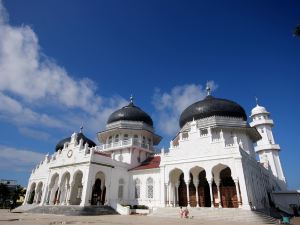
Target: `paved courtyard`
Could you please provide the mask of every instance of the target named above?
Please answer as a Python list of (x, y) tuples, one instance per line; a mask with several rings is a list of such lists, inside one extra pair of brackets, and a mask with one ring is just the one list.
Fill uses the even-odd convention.
[[(116, 215), (94, 216), (63, 216), (59, 215), (39, 214), (15, 213), (11, 213), (6, 210), (0, 210), (0, 225), (50, 225), (65, 224), (84, 225), (88, 224), (107, 225), (146, 225), (165, 225), (188, 224), (204, 224), (215, 225), (219, 224), (226, 225), (237, 225), (241, 223), (239, 223), (220, 221), (216, 221), (212, 222), (204, 219), (203, 220), (187, 219), (182, 219), (150, 217), (137, 215), (127, 216)], [(293, 224), (300, 225), (300, 218), (293, 219)]]

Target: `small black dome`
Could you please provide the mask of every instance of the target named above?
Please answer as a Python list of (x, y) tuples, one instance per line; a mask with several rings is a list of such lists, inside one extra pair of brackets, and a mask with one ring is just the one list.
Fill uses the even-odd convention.
[(194, 103), (185, 109), (182, 113), (180, 117), (179, 123), (181, 128), (188, 122), (192, 121), (193, 119), (197, 120), (198, 119), (206, 118), (212, 116), (219, 116), (236, 117), (241, 118), (245, 121), (247, 121), (247, 117), (244, 109), (238, 104), (232, 101), (226, 99), (214, 98), (215, 97), (209, 95), (204, 99), (195, 103)]
[(145, 123), (153, 127), (153, 122), (150, 116), (138, 107), (136, 106), (131, 102), (130, 102), (128, 106), (123, 107), (120, 109), (114, 112), (110, 115), (108, 119), (107, 124), (112, 123), (118, 121), (124, 120), (129, 121), (140, 121)]
[[(84, 135), (82, 134), (84, 133), (78, 133), (77, 136), (77, 142), (79, 142), (81, 138), (82, 140), (83, 138), (83, 145), (85, 145), (85, 143), (88, 143), (88, 146), (91, 147), (95, 147), (96, 145), (93, 141), (89, 139)], [(59, 149), (63, 149), (64, 145), (66, 142), (70, 142), (71, 141), (71, 137), (67, 137), (69, 138), (61, 139), (63, 140), (59, 141), (55, 148), (56, 153)]]

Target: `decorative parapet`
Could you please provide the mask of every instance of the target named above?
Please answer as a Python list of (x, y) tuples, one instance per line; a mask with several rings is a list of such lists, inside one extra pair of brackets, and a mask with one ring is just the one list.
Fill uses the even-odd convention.
[(97, 146), (97, 150), (102, 151), (109, 151), (122, 148), (131, 147), (135, 147), (142, 148), (149, 151), (154, 152), (154, 148), (153, 146), (146, 143), (143, 143), (139, 141), (134, 139), (135, 138), (131, 138), (127, 140), (121, 140), (117, 142), (113, 142), (108, 144), (104, 144)]

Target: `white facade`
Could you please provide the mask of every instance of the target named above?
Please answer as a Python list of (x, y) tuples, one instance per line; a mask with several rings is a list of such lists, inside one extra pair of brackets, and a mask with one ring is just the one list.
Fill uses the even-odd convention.
[[(24, 204), (55, 205), (78, 205), (82, 206), (99, 205), (108, 205), (116, 209), (118, 204), (129, 205), (145, 205), (151, 208), (156, 207), (174, 207), (179, 206), (202, 207), (237, 207), (245, 209), (264, 209), (269, 207), (272, 201), (271, 192), (276, 191), (286, 191), (286, 184), (279, 156), (279, 146), (275, 143), (271, 128), (274, 122), (268, 117), (269, 113), (262, 107), (257, 106), (252, 110), (250, 127), (247, 122), (240, 118), (217, 116), (217, 115), (191, 121), (185, 124), (170, 143), (170, 147), (167, 151), (163, 149), (155, 155), (155, 146), (159, 144), (161, 137), (155, 134), (153, 127), (142, 121), (132, 121), (122, 120), (107, 124), (106, 129), (98, 134), (98, 140), (103, 144), (93, 147), (83, 144), (83, 140), (77, 141), (77, 133), (72, 134), (70, 142), (64, 143), (64, 148), (51, 155), (46, 155), (45, 159), (33, 170), (29, 180)], [(257, 153), (260, 161), (255, 160)]]

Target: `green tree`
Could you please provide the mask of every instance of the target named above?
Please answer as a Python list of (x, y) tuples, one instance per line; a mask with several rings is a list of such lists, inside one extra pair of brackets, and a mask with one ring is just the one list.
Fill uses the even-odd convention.
[(0, 187), (0, 203), (2, 207), (5, 207), (5, 202), (9, 197), (9, 190), (6, 184), (2, 184), (1, 182)]
[(16, 189), (13, 190), (11, 194), (11, 197), (13, 201), (13, 205), (16, 206), (17, 200), (21, 198), (19, 197), (24, 197), (26, 192), (26, 191), (22, 186), (18, 185), (17, 184)]

